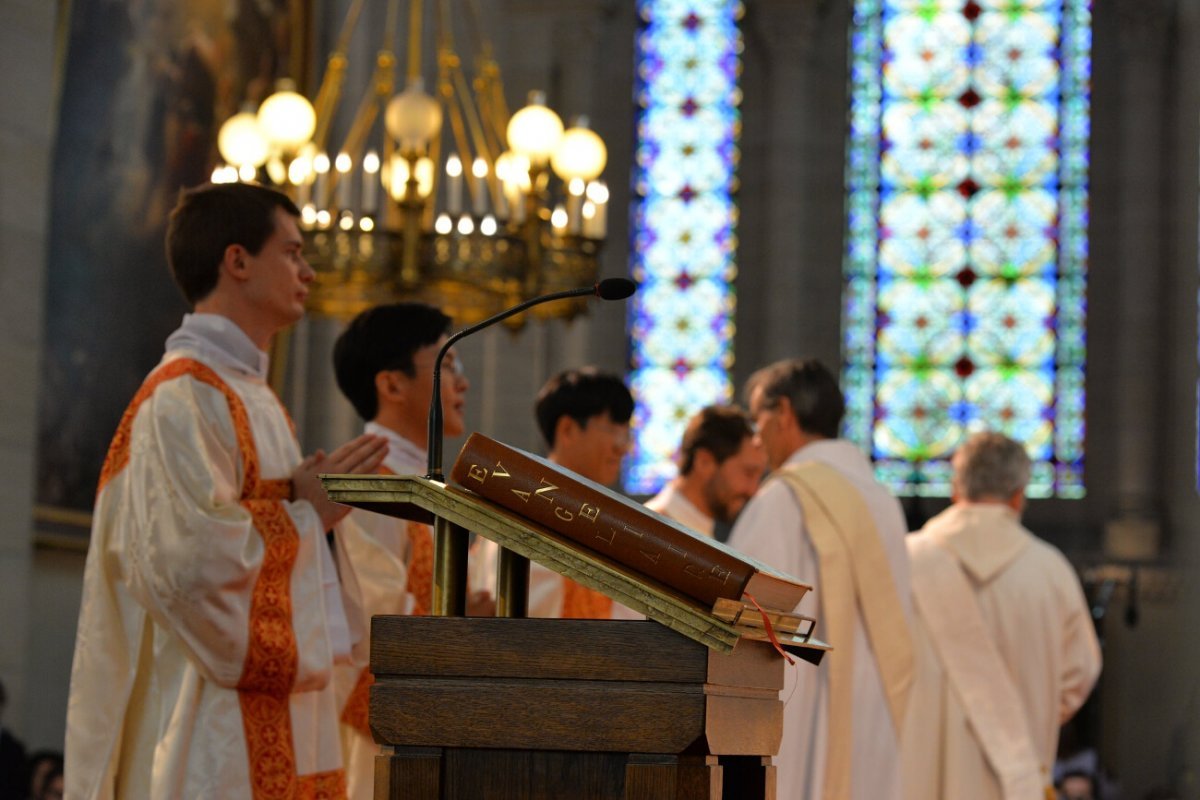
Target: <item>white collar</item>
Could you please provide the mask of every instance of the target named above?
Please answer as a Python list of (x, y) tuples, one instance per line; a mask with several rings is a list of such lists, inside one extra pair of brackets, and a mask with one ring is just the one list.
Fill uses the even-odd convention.
[(218, 365), (248, 374), (265, 380), (268, 374), (269, 356), (258, 348), (245, 332), (234, 322), (225, 316), (209, 313), (191, 313), (184, 316), (181, 326), (167, 338), (166, 351), (181, 349), (192, 350)]
[(820, 439), (809, 442), (794, 452), (786, 461), (785, 465), (800, 464), (813, 461), (824, 463), (837, 469), (847, 475), (862, 480), (873, 480), (873, 470), (870, 462), (865, 455), (854, 443), (841, 439)]
[(373, 421), (368, 421), (364, 427), (364, 433), (382, 436), (388, 440), (389, 449), (384, 464), (394, 472), (401, 475), (412, 474), (425, 475), (427, 464), (427, 451), (390, 428)]

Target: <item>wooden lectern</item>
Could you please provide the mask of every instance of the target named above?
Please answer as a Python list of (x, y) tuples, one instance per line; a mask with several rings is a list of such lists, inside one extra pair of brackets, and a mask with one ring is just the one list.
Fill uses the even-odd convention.
[[(667, 800), (775, 797), (772, 757), (778, 750), (782, 729), (783, 659), (770, 644), (743, 638), (745, 633), (687, 598), (469, 493), (425, 478), (389, 476), (322, 476), (331, 500), (399, 517), (435, 523), (439, 553), (434, 600), (443, 617), (376, 617), (372, 620), (370, 726), (385, 752), (376, 760), (375, 800), (406, 798), (449, 800), (553, 798)], [(528, 580), (529, 558), (649, 616), (648, 622), (522, 619)], [(502, 545), (497, 606), (511, 617), (462, 618), (467, 529)], [(815, 664), (828, 647), (808, 636), (781, 636), (788, 650)]]

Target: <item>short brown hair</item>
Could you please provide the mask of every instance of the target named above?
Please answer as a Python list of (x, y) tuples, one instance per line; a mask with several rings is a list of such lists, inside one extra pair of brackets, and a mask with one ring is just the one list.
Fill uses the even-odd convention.
[(754, 431), (748, 415), (737, 405), (716, 405), (703, 408), (687, 423), (680, 447), (680, 474), (687, 475), (692, 471), (697, 451), (701, 449), (708, 450), (719, 464), (738, 453), (746, 439), (753, 437)]
[(167, 260), (174, 278), (191, 308), (208, 296), (218, 283), (220, 265), (229, 246), (237, 243), (256, 255), (275, 231), (275, 208), (281, 208), (296, 218), (300, 213), (293, 202), (283, 194), (256, 184), (242, 183), (205, 184), (182, 192), (178, 202), (170, 215), (166, 238)]

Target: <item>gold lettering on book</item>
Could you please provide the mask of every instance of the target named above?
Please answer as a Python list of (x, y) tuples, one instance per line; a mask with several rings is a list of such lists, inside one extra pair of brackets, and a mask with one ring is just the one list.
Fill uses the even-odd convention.
[(623, 527), (624, 531), (640, 539), (644, 539), (644, 533), (629, 527), (629, 524), (624, 524)]
[(727, 582), (731, 574), (731, 569), (721, 567), (718, 565), (714, 565), (711, 569), (710, 576), (723, 584)]
[(702, 567), (692, 564), (686, 564), (683, 570), (690, 576), (701, 579), (709, 577), (709, 572)]
[(583, 503), (578, 514), (581, 517), (595, 523), (599, 514), (599, 508), (587, 503)]
[(521, 498), (523, 502), (528, 502), (530, 498), (531, 492), (516, 489), (512, 489), (511, 492), (520, 498)]
[(549, 493), (557, 491), (559, 487), (542, 478), (541, 480), (542, 486), (534, 491), (534, 494), (549, 502), (553, 502), (553, 498)]
[(468, 471), (468, 478), (475, 480), (482, 484), (485, 482), (489, 474), (487, 468), (476, 464), (472, 464)]
[(684, 550), (668, 543), (668, 550), (683, 557), (683, 560), (686, 561), (688, 557), (688, 553)]
[(573, 520), (574, 516), (572, 513), (561, 507), (556, 506), (554, 510), (555, 515), (558, 519), (569, 522)]
[(657, 565), (662, 556), (661, 552), (650, 551), (639, 549), (639, 552), (653, 564)]
[(610, 529), (608, 539), (601, 533), (597, 533), (594, 538), (598, 539), (602, 541), (611, 546), (615, 540), (616, 533), (615, 529)]
[(511, 476), (503, 466), (501, 462), (497, 459), (496, 466), (493, 471), (493, 476), (507, 478)]

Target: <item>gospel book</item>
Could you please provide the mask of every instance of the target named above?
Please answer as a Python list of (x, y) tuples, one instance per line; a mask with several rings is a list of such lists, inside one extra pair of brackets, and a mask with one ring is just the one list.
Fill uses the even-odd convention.
[(791, 614), (810, 587), (794, 579), (652, 511), (622, 495), (537, 456), (476, 433), (468, 438), (449, 475), (461, 487), (566, 537), (713, 610), (720, 601), (747, 601), (748, 605), (788, 617), (787, 626), (798, 625), (805, 618)]

